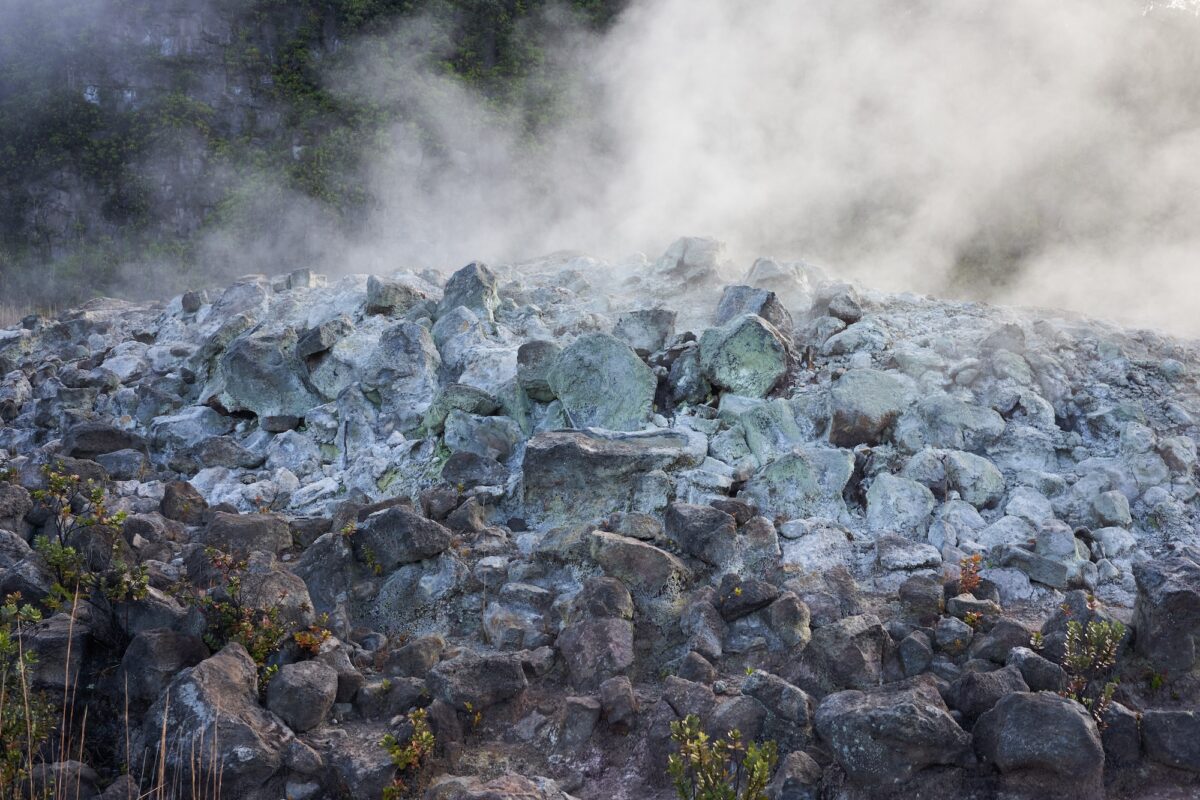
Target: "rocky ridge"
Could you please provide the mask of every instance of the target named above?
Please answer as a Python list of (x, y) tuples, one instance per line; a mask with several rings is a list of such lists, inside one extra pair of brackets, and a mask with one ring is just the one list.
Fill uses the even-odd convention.
[[(227, 797), (379, 797), (396, 773), (379, 738), (411, 732), (406, 712), (425, 707), (439, 745), (426, 798), (671, 798), (664, 771), (672, 721), (694, 712), (709, 731), (777, 741), (781, 756), (770, 797), (1180, 797), (1199, 790), (1200, 543), (1195, 469), (1200, 362), (1197, 344), (1059, 314), (870, 292), (836, 281), (809, 264), (761, 259), (739, 271), (711, 239), (680, 239), (659, 259), (612, 264), (569, 254), (518, 265), (331, 279), (302, 270), (145, 305), (105, 299), (0, 333), (0, 451), (10, 480), (0, 482), (0, 591), (43, 601), (56, 577), (34, 542), (55, 524), (36, 497), (50, 468), (95, 480), (123, 520), (78, 531), (71, 542), (106, 570), (119, 559), (146, 567), (146, 596), (92, 608), (72, 625), (52, 615), (33, 634), (40, 688), (62, 691), (64, 640), (95, 698), (119, 697), (127, 680), (136, 720), (131, 763), (164, 761), (176, 775), (219, 769)], [(241, 603), (274, 610), (287, 630), (318, 632), (311, 648), (292, 638), (260, 660), (238, 642), (214, 642), (203, 604), (179, 602), (178, 586), (213, 587), (215, 553), (243, 562)], [(1094, 713), (1070, 698), (1072, 621), (1122, 623), (1111, 702)], [(205, 764), (158, 750), (163, 730), (174, 740), (219, 741)], [(97, 763), (80, 796), (112, 780)]]

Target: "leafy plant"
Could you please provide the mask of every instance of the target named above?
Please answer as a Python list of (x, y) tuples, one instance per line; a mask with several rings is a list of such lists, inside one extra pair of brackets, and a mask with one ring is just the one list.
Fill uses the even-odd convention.
[(979, 587), (981, 580), (979, 573), (982, 563), (982, 557), (979, 553), (963, 557), (960, 561), (960, 569), (959, 588), (962, 593), (973, 593)]
[(43, 694), (31, 691), (28, 674), (37, 662), (36, 654), (24, 648), (24, 635), (29, 628), (41, 621), (41, 613), (30, 605), (21, 603), (20, 593), (13, 593), (6, 597), (0, 609), (0, 798), (17, 798), (34, 794), (31, 774), (35, 759), (54, 731), (55, 717), (51, 704)]
[(1068, 685), (1063, 694), (1081, 703), (1091, 712), (1099, 727), (1103, 729), (1105, 725), (1103, 718), (1119, 683), (1109, 678), (1116, 663), (1118, 650), (1126, 630), (1122, 623), (1097, 620), (1090, 621), (1086, 627), (1076, 619), (1067, 622), (1067, 636), (1064, 649), (1063, 666), (1068, 675)]
[(775, 742), (744, 744), (738, 730), (730, 731), (725, 738), (713, 740), (701, 729), (699, 718), (693, 714), (671, 724), (672, 739), (679, 745), (679, 752), (668, 757), (668, 770), (678, 797), (682, 800), (766, 800), (766, 787), (778, 760), (778, 752)]
[[(124, 512), (111, 513), (104, 488), (71, 472), (67, 472), (61, 463), (42, 467), (48, 486), (31, 495), (51, 513), (52, 534), (35, 537), (34, 547), (53, 572), (55, 579), (43, 604), (53, 612), (72, 604), (77, 596), (102, 610), (124, 600), (145, 598), (149, 588), (149, 574), (145, 565), (128, 565), (121, 556), (120, 539), (115, 529), (127, 518)], [(112, 538), (111, 554), (106, 568), (94, 570), (75, 543), (90, 535)]]
[(195, 592), (189, 597), (205, 614), (208, 625), (204, 638), (209, 647), (216, 652), (230, 642), (237, 642), (243, 645), (251, 657), (260, 668), (260, 684), (264, 685), (270, 676), (266, 671), (266, 661), (279, 650), (289, 633), (280, 620), (280, 609), (277, 604), (262, 609), (243, 601), (242, 584), (246, 563), (209, 547), (205, 553), (221, 577), (217, 585), (207, 590)]
[(301, 650), (313, 656), (319, 654), (322, 645), (332, 637), (331, 631), (326, 626), (329, 617), (325, 613), (317, 623), (310, 625), (307, 629), (296, 631), (293, 635), (293, 639)]
[(403, 797), (408, 789), (405, 779), (412, 780), (424, 765), (432, 754), (436, 743), (435, 737), (428, 724), (428, 717), (426, 709), (416, 709), (408, 714), (407, 718), (412, 731), (408, 739), (403, 743), (394, 735), (390, 733), (384, 736), (380, 744), (388, 753), (393, 765), (397, 771), (391, 786), (386, 787), (383, 793), (383, 800), (398, 800)]

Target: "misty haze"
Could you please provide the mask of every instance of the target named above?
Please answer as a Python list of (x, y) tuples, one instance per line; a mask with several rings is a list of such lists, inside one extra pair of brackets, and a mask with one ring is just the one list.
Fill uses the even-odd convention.
[(0, 800), (1185, 800), (1200, 788), (1200, 0), (0, 0)]

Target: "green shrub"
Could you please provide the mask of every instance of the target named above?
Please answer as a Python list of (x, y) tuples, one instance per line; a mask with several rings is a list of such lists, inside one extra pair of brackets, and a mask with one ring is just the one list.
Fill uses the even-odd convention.
[(730, 731), (725, 738), (713, 740), (701, 729), (699, 718), (693, 714), (671, 724), (672, 739), (679, 745), (679, 753), (669, 756), (668, 771), (680, 800), (768, 800), (765, 791), (778, 760), (777, 745), (773, 742), (744, 744), (738, 730)]

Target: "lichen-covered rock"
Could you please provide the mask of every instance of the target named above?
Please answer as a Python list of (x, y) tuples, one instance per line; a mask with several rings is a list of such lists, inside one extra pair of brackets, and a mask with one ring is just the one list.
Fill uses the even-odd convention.
[(779, 458), (752, 476), (747, 482), (740, 496), (755, 504), (762, 514), (792, 519), (820, 517), (832, 520), (839, 520), (846, 510), (842, 494), (853, 473), (854, 457), (851, 451), (828, 448), (807, 448)]
[(742, 314), (718, 328), (707, 329), (700, 338), (700, 362), (704, 375), (713, 385), (737, 394), (753, 397), (764, 397), (782, 381), (788, 371), (788, 348), (784, 335), (767, 321), (754, 314)]
[(561, 352), (547, 376), (550, 388), (559, 400), (572, 427), (581, 428), (595, 427), (609, 430), (632, 431), (642, 429), (651, 414), (657, 382), (651, 370), (626, 343), (610, 335), (595, 333), (582, 336)]

